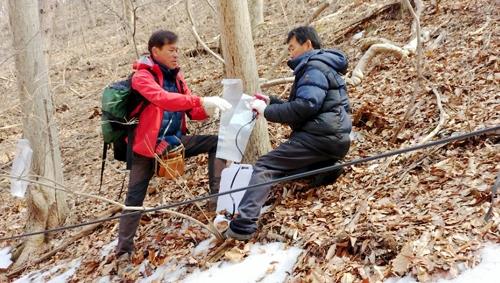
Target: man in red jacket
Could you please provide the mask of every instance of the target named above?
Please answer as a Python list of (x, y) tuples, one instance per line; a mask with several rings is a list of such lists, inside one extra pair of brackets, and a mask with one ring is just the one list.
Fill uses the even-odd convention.
[[(206, 120), (210, 113), (216, 113), (230, 109), (232, 104), (219, 97), (200, 97), (192, 94), (179, 70), (177, 40), (177, 35), (170, 31), (160, 30), (153, 33), (148, 42), (148, 48), (150, 56), (143, 56), (134, 65), (135, 72), (132, 78), (132, 87), (145, 99), (147, 104), (139, 115), (139, 122), (136, 128), (132, 146), (133, 152), (132, 163), (125, 205), (130, 206), (142, 206), (147, 190), (148, 185), (154, 174), (155, 161), (154, 156), (155, 152), (165, 145), (169, 148), (173, 148), (181, 144), (185, 145), (185, 156), (189, 157), (204, 153), (209, 153), (209, 184), (211, 193), (217, 192), (219, 188), (221, 170), (225, 167), (225, 161), (215, 157), (218, 137), (214, 135), (203, 135), (187, 136), (186, 115), (193, 120)], [(123, 216), (120, 220), (118, 242), (116, 256), (130, 255), (134, 248), (133, 239), (139, 224), (141, 214), (129, 216)]]

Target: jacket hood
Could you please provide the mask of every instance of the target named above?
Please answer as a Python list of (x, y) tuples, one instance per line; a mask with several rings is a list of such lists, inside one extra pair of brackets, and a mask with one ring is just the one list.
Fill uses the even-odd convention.
[(344, 74), (346, 73), (348, 65), (348, 61), (346, 55), (342, 52), (338, 50), (334, 49), (316, 49), (305, 53), (298, 57), (294, 59), (288, 60), (288, 66), (294, 70), (294, 75), (298, 73), (310, 60), (316, 60), (321, 61), (329, 66), (339, 73)]
[(134, 70), (147, 69), (152, 69), (155, 65), (154, 61), (152, 59), (149, 55), (143, 55), (133, 63), (133, 68)]
[(150, 55), (142, 55), (140, 58), (133, 63), (133, 70), (150, 69), (155, 71), (159, 71), (172, 72), (173, 76), (175, 77), (180, 70), (180, 68), (173, 69), (169, 69), (165, 66), (160, 64), (150, 57)]

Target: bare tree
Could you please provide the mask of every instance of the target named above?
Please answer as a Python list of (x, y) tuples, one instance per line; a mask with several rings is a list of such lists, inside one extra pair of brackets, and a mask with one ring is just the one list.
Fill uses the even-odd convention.
[[(52, 190), (40, 184), (61, 184), (63, 180), (63, 171), (56, 125), (53, 116), (53, 108), (48, 81), (48, 68), (41, 48), (43, 41), (43, 33), (40, 29), (40, 23), (38, 2), (30, 0), (9, 0), (9, 19), (13, 37), (13, 47), (16, 51), (15, 60), (19, 93), (23, 116), (23, 134), (30, 142), (33, 148), (33, 174), (38, 176), (39, 184), (31, 186), (27, 197), (28, 217), (26, 228), (27, 232), (43, 230), (61, 225), (65, 220), (69, 212), (65, 193)], [(43, 244), (45, 240), (44, 234), (30, 237), (14, 252), (15, 263), (14, 268), (26, 263)]]
[(250, 15), (250, 18), (252, 30), (253, 32), (257, 26), (263, 23), (264, 23), (264, 17), (263, 13), (264, 7), (264, 1), (262, 0), (248, 0), (248, 7)]
[[(260, 91), (258, 73), (253, 40), (250, 25), (250, 21), (248, 9), (248, 4), (246, 0), (237, 1), (231, 0), (219, 0), (220, 21), (219, 22), (221, 34), (222, 46), (225, 63), (226, 77), (233, 78), (239, 78), (243, 80), (245, 93), (251, 94)], [(246, 150), (244, 158), (245, 162), (253, 162), (260, 156), (267, 153), (270, 149), (270, 143), (265, 119), (258, 119), (250, 139), (249, 144)]]

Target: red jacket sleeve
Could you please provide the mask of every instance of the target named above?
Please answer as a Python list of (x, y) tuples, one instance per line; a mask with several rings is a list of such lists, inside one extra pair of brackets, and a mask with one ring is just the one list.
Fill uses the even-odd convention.
[(136, 90), (151, 103), (166, 111), (185, 111), (201, 107), (201, 100), (199, 96), (176, 93), (165, 91), (155, 80), (152, 74), (146, 70), (139, 70), (132, 76), (132, 88)]
[[(191, 120), (204, 120), (208, 118), (209, 117), (206, 112), (202, 105), (197, 107), (194, 107), (190, 110), (186, 112), (186, 113)], [(187, 84), (182, 74), (180, 72), (179, 76), (184, 88), (183, 91), (186, 95), (191, 95), (192, 93)]]

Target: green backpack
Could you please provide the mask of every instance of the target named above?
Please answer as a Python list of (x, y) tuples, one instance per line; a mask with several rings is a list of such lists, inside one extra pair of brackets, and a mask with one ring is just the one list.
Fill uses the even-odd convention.
[[(102, 93), (101, 108), (102, 112), (101, 121), (102, 134), (104, 143), (103, 148), (100, 189), (102, 187), (102, 183), (105, 164), (108, 149), (112, 146), (115, 160), (127, 162), (127, 169), (131, 169), (131, 164), (133, 137), (134, 130), (138, 122), (138, 118), (140, 114), (149, 103), (144, 97), (131, 87), (132, 73), (127, 79), (115, 82), (107, 86)], [(134, 117), (129, 114), (136, 109), (140, 107), (134, 114)], [(153, 75), (157, 81), (156, 75), (151, 71)]]

